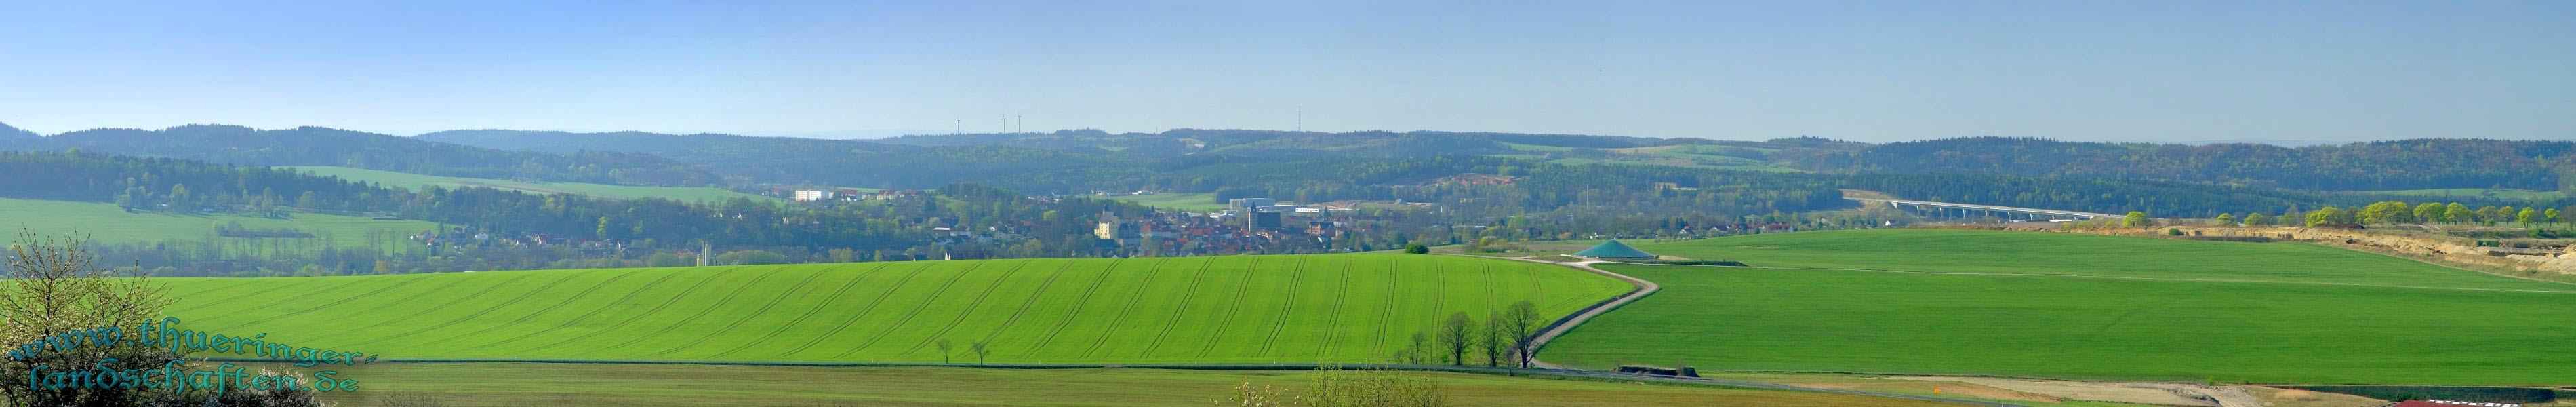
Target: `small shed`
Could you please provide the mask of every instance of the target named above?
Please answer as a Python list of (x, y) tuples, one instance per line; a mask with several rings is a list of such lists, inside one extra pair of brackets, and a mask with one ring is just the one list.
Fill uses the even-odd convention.
[(1609, 260), (1654, 260), (1657, 256), (1634, 248), (1615, 240), (1610, 240), (1601, 244), (1573, 254), (1578, 257)]

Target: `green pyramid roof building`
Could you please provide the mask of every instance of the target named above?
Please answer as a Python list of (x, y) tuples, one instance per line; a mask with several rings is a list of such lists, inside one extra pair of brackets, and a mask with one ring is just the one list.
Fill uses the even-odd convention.
[(1575, 253), (1575, 256), (1590, 258), (1609, 259), (1654, 259), (1658, 256), (1634, 248), (1614, 240), (1610, 240), (1591, 248)]

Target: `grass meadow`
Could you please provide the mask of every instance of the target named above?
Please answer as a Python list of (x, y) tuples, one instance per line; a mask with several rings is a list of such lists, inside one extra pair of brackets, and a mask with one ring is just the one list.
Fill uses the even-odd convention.
[(2512, 279), (2381, 255), (2320, 245), (2291, 242), (2256, 243), (2147, 238), (2070, 233), (1945, 229), (1875, 229), (1801, 232), (1735, 236), (1666, 243), (1635, 243), (1642, 251), (1693, 258), (1738, 260), (1753, 266), (1795, 268), (1841, 268), (1966, 273), (2054, 274), (2121, 277), (2266, 281), (2470, 288), (2576, 291), (2576, 284)]
[(1665, 290), (1583, 325), (1541, 352), (1546, 361), (1598, 367), (1623, 362), (1694, 365), (1704, 370), (1845, 372), (1944, 375), (1980, 375), (2107, 380), (2158, 380), (2285, 383), (2576, 385), (2576, 363), (2566, 363), (2564, 348), (2576, 342), (2576, 286), (2491, 276), (2382, 256), (2304, 244), (2193, 241), (2051, 233), (1954, 230), (1871, 230), (1754, 235), (1642, 246), (1656, 253), (1741, 260), (1759, 266), (1850, 268), (1892, 271), (1605, 265), (1605, 269), (1660, 283)]
[(427, 186), (439, 186), (445, 188), (472, 187), (487, 187), (544, 194), (569, 193), (615, 199), (660, 198), (684, 202), (716, 201), (744, 198), (766, 201), (773, 201), (778, 199), (710, 187), (682, 187), (640, 186), (560, 182), (529, 182), (427, 175), (388, 171), (330, 166), (283, 166), (319, 176), (335, 176), (346, 180), (368, 182), (417, 191)]
[(369, 247), (371, 231), (393, 239), (436, 228), (432, 222), (404, 220), (394, 221), (347, 216), (301, 213), (290, 219), (282, 219), (229, 215), (192, 215), (155, 212), (127, 212), (111, 203), (0, 198), (0, 229), (6, 229), (5, 234), (0, 234), (0, 242), (15, 241), (17, 228), (24, 227), (50, 233), (80, 233), (100, 243), (154, 243), (170, 241), (193, 242), (219, 238), (215, 236), (215, 225), (236, 222), (253, 229), (294, 229), (317, 235), (317, 241), (344, 248)]
[[(392, 358), (458, 358), (969, 362), (1364, 362), (1388, 360), (1442, 317), (1462, 310), (1478, 317), (1524, 298), (1536, 302), (1551, 319), (1632, 289), (1624, 282), (1572, 269), (1534, 263), (1447, 256), (1399, 255), (1312, 255), (1125, 259), (1045, 259), (526, 271), (342, 277), (164, 279), (181, 301), (167, 309), (192, 329), (237, 335), (266, 334), (275, 341), (376, 353)], [(970, 349), (973, 342), (989, 343), (990, 355), (979, 359)], [(954, 349), (942, 354), (939, 341), (948, 340)]]

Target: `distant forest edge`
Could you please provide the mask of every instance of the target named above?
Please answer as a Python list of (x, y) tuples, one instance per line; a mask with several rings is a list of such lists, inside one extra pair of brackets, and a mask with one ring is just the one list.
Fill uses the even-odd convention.
[(1235, 162), (1397, 161), (1446, 156), (1478, 156), (1559, 163), (1622, 163), (1701, 168), (1864, 174), (1966, 173), (2051, 178), (2163, 181), (2330, 191), (2408, 190), (2473, 188), (2554, 191), (2576, 189), (2566, 173), (2576, 168), (2576, 142), (2468, 139), (2423, 139), (2293, 147), (2258, 144), (2168, 144), (2071, 142), (2032, 138), (1972, 137), (1880, 144), (1802, 137), (1747, 141), (1585, 135), (1415, 131), (1334, 133), (1250, 130), (1177, 129), (1155, 133), (1110, 133), (1093, 129), (1038, 133), (919, 135), (873, 140), (834, 140), (713, 134), (605, 133), (459, 129), (406, 137), (315, 127), (261, 130), (238, 126), (194, 125), (155, 130), (95, 129), (44, 136), (0, 124), (0, 150), (70, 150), (263, 166), (336, 166), (454, 177), (666, 186), (800, 184), (919, 189), (959, 182), (988, 183), (1033, 192), (1065, 192), (1138, 187), (1211, 193), (1203, 174), (1170, 175), (1167, 170)]
[[(767, 159), (822, 162), (886, 154), (927, 156), (944, 161), (984, 153), (1089, 167), (1126, 160), (1212, 154), (1245, 157), (1395, 158), (1464, 155), (1495, 155), (1558, 162), (1622, 162), (1722, 168), (1783, 168), (1832, 173), (1969, 173), (2064, 178), (2197, 182), (2319, 190), (2399, 190), (2449, 188), (2571, 189), (2566, 174), (2576, 163), (2576, 142), (2473, 139), (2422, 139), (2292, 147), (2259, 144), (2171, 144), (2071, 142), (2034, 138), (1970, 137), (1882, 144), (1871, 144), (1806, 137), (1751, 141), (1543, 134), (1432, 132), (1327, 132), (1178, 129), (1156, 133), (1111, 133), (1095, 130), (1072, 130), (1043, 133), (919, 135), (867, 141), (752, 137), (714, 134), (589, 133), (471, 130), (423, 134), (422, 139), (496, 148), (565, 153), (605, 149), (661, 155), (727, 172), (773, 180), (862, 184), (900, 181), (901, 176), (833, 179), (829, 171), (779, 171), (757, 163)], [(851, 169), (876, 168), (853, 162)]]
[(69, 132), (45, 137), (8, 137), (12, 128), (0, 129), (0, 150), (34, 151), (69, 150), (124, 155), (175, 158), (232, 164), (264, 166), (337, 166), (455, 177), (675, 186), (713, 186), (721, 180), (705, 170), (652, 155), (603, 151), (586, 151), (569, 154), (544, 154), (460, 145), (396, 136), (317, 127), (265, 130), (223, 125), (190, 125), (157, 130), (107, 128)]

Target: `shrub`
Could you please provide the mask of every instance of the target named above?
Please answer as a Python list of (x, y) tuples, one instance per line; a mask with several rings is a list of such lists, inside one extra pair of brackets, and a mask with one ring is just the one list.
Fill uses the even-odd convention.
[(1417, 373), (1381, 368), (1354, 370), (1343, 370), (1331, 365), (1318, 367), (1315, 380), (1307, 386), (1297, 398), (1300, 405), (1314, 407), (1358, 407), (1362, 406), (1415, 407), (1432, 407), (1449, 405), (1448, 398), (1436, 382)]

